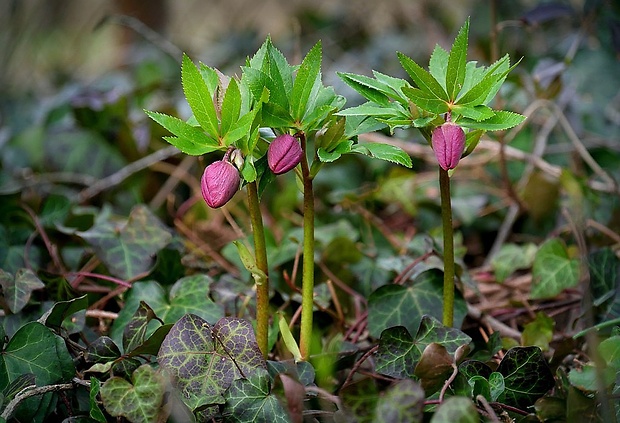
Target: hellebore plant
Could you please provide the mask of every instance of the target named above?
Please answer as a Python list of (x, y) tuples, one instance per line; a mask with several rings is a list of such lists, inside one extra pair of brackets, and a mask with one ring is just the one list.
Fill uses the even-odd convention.
[(357, 135), (367, 131), (362, 119), (354, 118), (347, 122), (336, 114), (344, 105), (345, 99), (335, 93), (332, 88), (323, 86), (321, 79), (322, 48), (319, 42), (309, 51), (299, 66), (290, 65), (268, 39), (243, 69), (242, 81), (247, 84), (256, 101), (263, 100), (260, 117), (261, 126), (270, 128), (279, 135), (270, 143), (267, 154), (268, 166), (274, 174), (286, 173), (299, 164), (300, 170), (295, 174), (300, 178), (303, 189), (303, 235), (301, 324), (299, 346), (301, 359), (308, 359), (312, 335), (314, 282), (315, 277), (314, 200), (313, 181), (323, 164), (337, 160), (344, 154), (356, 153), (411, 166), (409, 155), (397, 147), (376, 143), (357, 144)]
[(436, 45), (430, 59), (428, 72), (403, 53), (398, 53), (399, 60), (414, 84), (402, 79), (392, 77), (373, 71), (374, 78), (350, 73), (338, 73), (342, 80), (368, 100), (362, 105), (341, 111), (337, 115), (351, 117), (364, 117), (387, 126), (392, 131), (397, 128), (417, 128), (433, 149), (439, 166), (439, 181), (441, 197), (443, 235), (444, 277), (444, 298), (443, 325), (453, 326), (455, 272), (453, 240), (452, 215), (450, 197), (450, 176), (461, 159), (472, 152), (485, 131), (504, 130), (520, 124), (526, 117), (512, 112), (492, 109), (488, 106), (512, 69), (508, 54), (488, 67), (479, 67), (476, 62), (466, 62), (469, 26), (468, 20), (458, 33), (450, 51)]
[[(197, 68), (187, 56), (183, 56), (182, 71), (183, 90), (193, 113), (187, 121), (152, 111), (146, 112), (150, 117), (174, 134), (163, 138), (186, 154), (198, 156), (216, 151), (225, 152), (224, 158), (211, 164), (205, 169), (202, 179), (202, 193), (209, 207), (220, 207), (227, 203), (242, 185), (247, 186), (248, 206), (254, 241), (254, 255), (240, 242), (235, 242), (243, 264), (255, 279), (257, 290), (256, 340), (264, 357), (268, 355), (269, 301), (268, 266), (263, 223), (259, 205), (260, 195), (276, 175), (285, 174), (299, 165), (300, 169), (296, 174), (301, 180), (303, 188), (303, 229), (302, 306), (299, 348), (299, 358), (305, 360), (309, 356), (312, 333), (314, 281), (314, 203), (313, 180), (323, 164), (336, 160), (344, 154), (357, 153), (411, 167), (411, 158), (401, 149), (387, 144), (357, 142), (357, 135), (379, 126), (374, 120), (369, 127), (366, 118), (353, 117), (347, 122), (344, 117), (335, 115), (345, 105), (345, 99), (335, 93), (332, 88), (323, 86), (321, 79), (322, 44), (317, 43), (308, 53), (299, 66), (290, 65), (268, 38), (254, 56), (245, 63), (240, 80), (229, 78), (203, 64)], [(271, 142), (260, 135), (268, 130), (277, 135)]]

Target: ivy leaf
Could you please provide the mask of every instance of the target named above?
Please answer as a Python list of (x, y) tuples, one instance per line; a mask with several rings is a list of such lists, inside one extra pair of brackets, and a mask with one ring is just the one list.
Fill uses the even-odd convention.
[(421, 356), (421, 350), (415, 345), (414, 340), (407, 329), (402, 326), (395, 326), (382, 331), (376, 356), (376, 371), (382, 374), (401, 379), (410, 378), (414, 376), (415, 367)]
[(0, 284), (5, 301), (12, 313), (17, 313), (25, 307), (29, 301), (32, 293), (35, 290), (45, 288), (45, 284), (37, 277), (31, 269), (20, 268), (14, 276), (0, 268)]
[(203, 319), (193, 314), (187, 314), (174, 325), (166, 337), (159, 350), (158, 359), (159, 364), (174, 377), (176, 386), (181, 392), (185, 402), (191, 410), (195, 410), (200, 407), (224, 403), (223, 394), (233, 381), (242, 377), (249, 378), (261, 369), (266, 369), (266, 364), (256, 342), (251, 324), (245, 320), (233, 318), (223, 318), (213, 326)]
[(121, 356), (120, 350), (111, 338), (104, 336), (96, 338), (96, 339), (88, 345), (85, 356), (85, 361), (88, 363), (106, 363), (115, 360)]
[(45, 313), (38, 319), (39, 322), (53, 329), (61, 328), (66, 320), (76, 313), (85, 310), (88, 306), (88, 299), (87, 295), (83, 295), (83, 296), (66, 301), (61, 301), (57, 302)]
[(126, 352), (130, 352), (143, 343), (149, 322), (157, 317), (154, 312), (144, 301), (141, 301), (138, 308), (129, 323), (125, 327), (123, 334), (123, 347)]
[(92, 377), (90, 379), (89, 402), (90, 408), (89, 413), (89, 417), (94, 420), (101, 423), (106, 423), (107, 421), (103, 413), (100, 408), (97, 397), (100, 393), (101, 383), (98, 378)]
[(437, 409), (430, 421), (430, 423), (443, 423), (447, 422), (454, 423), (479, 423), (480, 417), (472, 401), (468, 398), (461, 396), (454, 396), (446, 399)]
[(446, 73), (446, 90), (450, 101), (454, 101), (457, 95), (460, 91), (465, 79), (466, 63), (466, 57), (468, 44), (469, 22), (469, 18), (460, 30), (453, 44), (449, 55)]
[(472, 119), (462, 119), (458, 122), (461, 126), (472, 129), (479, 129), (489, 131), (506, 130), (521, 124), (526, 118), (525, 116), (509, 111), (500, 110), (498, 111), (494, 111), (494, 116), (479, 122)]
[(497, 371), (503, 375), (505, 387), (505, 403), (522, 409), (526, 409), (533, 404), (536, 400), (544, 395), (556, 384), (552, 373), (544, 357), (540, 348), (533, 346), (528, 347), (514, 347), (507, 351), (498, 368)]
[(538, 312), (534, 321), (527, 323), (524, 327), (522, 334), (522, 345), (534, 346), (538, 346), (544, 351), (549, 350), (549, 344), (553, 337), (553, 333), (555, 325), (555, 321), (542, 312)]
[(414, 339), (406, 328), (402, 326), (392, 327), (383, 331), (379, 343), (379, 348), (376, 355), (376, 361), (377, 371), (392, 377), (403, 378), (414, 376), (417, 363), (426, 347), (433, 343), (443, 346), (449, 354), (454, 354), (461, 345), (468, 345), (472, 339), (458, 329), (445, 327), (437, 320), (429, 316), (424, 316)]
[(398, 52), (397, 54), (400, 62), (403, 68), (421, 91), (428, 95), (429, 98), (433, 98), (445, 101), (443, 102), (449, 101), (449, 97), (444, 89), (434, 77), (429, 72), (425, 70), (414, 61), (402, 53)]
[(126, 417), (131, 423), (148, 423), (160, 420), (166, 416), (160, 416), (164, 409), (162, 405), (164, 398), (165, 386), (163, 377), (148, 364), (144, 364), (136, 369), (132, 375), (132, 384), (121, 377), (115, 376), (109, 379), (101, 386), (100, 392), (106, 412), (115, 417)]
[[(442, 319), (443, 301), (443, 273), (435, 268), (421, 273), (414, 281), (409, 281), (409, 286), (391, 284), (380, 287), (369, 296), (368, 305), (368, 328), (371, 336), (377, 338), (384, 329), (394, 326), (405, 326), (411, 334), (417, 331), (423, 315), (428, 314), (438, 319)], [(455, 301), (455, 308), (454, 325), (459, 328), (467, 312), (466, 304), (461, 294), (457, 291)]]
[[(160, 284), (153, 281), (143, 281), (134, 283), (127, 296), (124, 307), (120, 312), (112, 327), (111, 336), (115, 341), (120, 341), (125, 327), (129, 325), (134, 314), (143, 300), (149, 305), (157, 316), (166, 324), (174, 323), (184, 315), (188, 313), (193, 313), (210, 322), (215, 322), (224, 315), (223, 306), (212, 301), (208, 295), (212, 281), (209, 276), (202, 274), (196, 274), (179, 279), (170, 289), (168, 294)], [(149, 330), (147, 336), (153, 331)]]
[(538, 248), (535, 244), (531, 243), (520, 245), (509, 243), (503, 245), (495, 256), (491, 259), (491, 266), (498, 282), (503, 282), (518, 269), (522, 269), (529, 268), (533, 263), (536, 252)]
[(210, 92), (201, 73), (188, 56), (184, 53), (182, 61), (182, 84), (184, 93), (190, 107), (197, 121), (200, 125), (212, 138), (217, 139), (220, 133), (218, 119), (213, 99), (213, 93)]
[(594, 306), (603, 308), (603, 315), (608, 312), (613, 301), (618, 286), (620, 286), (620, 260), (611, 248), (607, 247), (600, 250), (590, 253), (588, 257), (588, 266), (590, 274), (590, 287)]
[(354, 145), (351, 151), (357, 153), (363, 154), (373, 158), (376, 158), (398, 164), (410, 168), (412, 167), (412, 162), (410, 156), (403, 150), (399, 147), (388, 144), (380, 143), (368, 142)]
[(490, 394), (490, 401), (496, 402), (499, 401), (503, 401), (503, 396), (505, 389), (505, 383), (504, 378), (502, 374), (498, 372), (493, 372), (489, 377), (488, 382), (489, 380)]
[(242, 423), (262, 422), (265, 423), (290, 423), (287, 413), (275, 395), (270, 393), (270, 382), (269, 375), (266, 369), (261, 368), (248, 378), (244, 378), (233, 381), (230, 387), (226, 392), (225, 396), (226, 402), (224, 409), (223, 414), (227, 421)]
[(301, 121), (303, 118), (307, 109), (309, 99), (318, 78), (320, 82), (320, 73), (322, 54), (321, 42), (319, 40), (307, 54), (303, 60), (300, 66), (293, 84), (291, 96), (291, 116), (297, 121)]
[[(34, 374), (38, 386), (42, 386), (68, 382), (75, 374), (75, 369), (72, 357), (67, 350), (64, 340), (55, 334), (50, 329), (38, 322), (30, 322), (19, 328), (10, 340), (0, 355), (0, 382), (4, 387), (26, 374)], [(54, 393), (48, 393), (43, 395), (30, 398), (20, 403), (15, 416), (22, 421), (31, 421), (40, 409), (48, 406), (52, 400)]]
[(137, 205), (132, 209), (126, 222), (113, 220), (108, 213), (102, 213), (97, 216), (95, 223), (89, 230), (75, 233), (91, 245), (100, 259), (104, 262), (112, 274), (125, 280), (130, 280), (151, 270), (154, 264), (156, 254), (169, 243), (172, 238), (171, 233), (155, 215), (144, 205)]
[(382, 423), (421, 423), (423, 420), (423, 412), (425, 396), (424, 391), (418, 383), (411, 379), (403, 379), (390, 386), (378, 400), (375, 410), (373, 422)]
[(569, 258), (566, 248), (560, 239), (554, 238), (542, 244), (539, 248), (534, 261), (532, 273), (533, 278), (530, 297), (533, 299), (550, 298), (556, 296), (565, 289), (573, 287), (577, 285), (579, 278), (579, 260)]

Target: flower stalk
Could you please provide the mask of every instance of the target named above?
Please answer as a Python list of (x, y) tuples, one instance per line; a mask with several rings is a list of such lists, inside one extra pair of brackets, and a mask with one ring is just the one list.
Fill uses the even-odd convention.
[(453, 225), (452, 220), (451, 198), (450, 189), (450, 176), (447, 170), (439, 166), (439, 178), (441, 205), (441, 209), (443, 232), (444, 277), (443, 292), (443, 300), (444, 298), (442, 321), (443, 325), (449, 327), (453, 326), (455, 288), (454, 283), (455, 268), (454, 257)]
[(301, 144), (302, 151), (301, 164), (303, 183), (303, 250), (302, 273), (302, 305), (300, 335), (300, 350), (302, 359), (307, 360), (309, 355), (312, 336), (313, 314), (314, 274), (314, 205), (313, 178), (311, 174), (307, 158), (307, 146), (305, 134), (303, 132), (298, 134)]
[(269, 289), (268, 264), (264, 229), (258, 194), (258, 190), (256, 181), (248, 183), (247, 190), (248, 204), (253, 235), (256, 265), (266, 276), (256, 287), (256, 305), (257, 309), (256, 314), (257, 323), (256, 332), (257, 343), (264, 357), (267, 358), (269, 350), (268, 345), (269, 311)]

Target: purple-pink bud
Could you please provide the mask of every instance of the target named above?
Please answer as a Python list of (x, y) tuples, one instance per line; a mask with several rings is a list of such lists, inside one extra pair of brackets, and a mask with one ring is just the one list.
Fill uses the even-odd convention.
[(201, 179), (201, 184), (202, 194), (208, 206), (212, 208), (218, 208), (224, 205), (232, 198), (239, 188), (240, 184), (240, 178), (238, 170), (230, 162), (221, 160), (214, 162), (208, 166), (206, 168)]
[(451, 122), (447, 122), (433, 130), (432, 136), (432, 146), (436, 157), (440, 167), (446, 170), (452, 169), (456, 167), (465, 149), (465, 134), (462, 128), (456, 124)]
[(297, 166), (300, 162), (303, 152), (298, 140), (290, 134), (283, 134), (274, 139), (269, 146), (267, 155), (269, 168), (277, 175), (285, 173)]

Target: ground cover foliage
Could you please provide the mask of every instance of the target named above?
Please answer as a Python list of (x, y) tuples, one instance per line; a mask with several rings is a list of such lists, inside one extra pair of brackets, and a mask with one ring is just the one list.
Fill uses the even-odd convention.
[[(368, 34), (340, 40), (339, 53), (368, 57), (366, 77), (340, 59), (325, 67), (325, 56), (335, 53), (323, 39), (334, 37), (341, 18), (307, 19), (297, 47), (279, 50), (276, 40), (257, 40), (248, 57), (238, 57), (232, 79), (149, 37), (154, 53), (107, 80), (87, 83), (68, 80), (44, 103), (22, 95), (1, 100), (6, 122), (0, 145), (0, 278), (2, 315), (0, 329), (0, 421), (129, 421), (337, 422), (620, 421), (620, 242), (618, 169), (620, 137), (620, 9), (609, 1), (580, 4), (481, 5), (484, 15), (446, 27), (438, 49), (432, 39), (425, 54), (400, 46), (389, 51)], [(304, 203), (300, 180), (293, 171), (277, 177), (270, 176), (261, 142), (265, 127), (293, 126), (315, 137), (313, 290), (310, 341), (299, 350), (301, 326)], [(456, 285), (453, 325), (443, 324), (444, 248), (437, 160), (418, 130), (444, 114), (447, 100), (454, 119), (469, 128), (466, 155), (451, 175)], [(240, 171), (245, 186), (223, 208), (209, 209), (201, 197), (200, 176), (207, 165), (221, 159), (232, 143), (247, 157)], [(257, 339), (257, 288), (267, 273), (257, 268), (251, 209), (244, 194), (252, 181), (257, 181), (269, 270), (267, 351)], [(462, 62), (463, 73), (434, 84), (425, 75), (457, 74)], [(205, 99), (195, 87), (204, 83), (212, 95)], [(465, 57), (449, 58), (449, 51), (468, 51)], [(446, 100), (425, 96), (441, 90)], [(475, 81), (484, 87), (468, 96)], [(254, 127), (258, 115), (267, 124)], [(256, 108), (245, 99), (260, 99)]]

